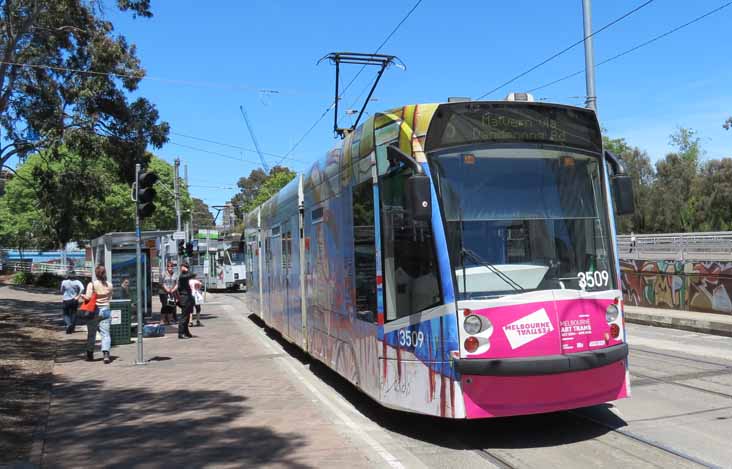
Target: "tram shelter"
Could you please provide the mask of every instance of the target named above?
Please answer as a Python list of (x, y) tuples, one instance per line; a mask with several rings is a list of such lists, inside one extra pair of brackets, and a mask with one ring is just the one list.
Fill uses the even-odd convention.
[[(108, 277), (114, 288), (114, 299), (131, 299), (133, 315), (137, 308), (136, 237), (134, 232), (112, 232), (103, 235), (91, 241), (91, 252), (93, 265), (103, 264), (106, 268)], [(173, 231), (143, 231), (141, 235), (142, 243), (141, 249), (142, 259), (142, 278), (143, 310), (144, 316), (152, 315), (153, 273), (152, 266), (160, 250), (161, 239), (170, 235)]]

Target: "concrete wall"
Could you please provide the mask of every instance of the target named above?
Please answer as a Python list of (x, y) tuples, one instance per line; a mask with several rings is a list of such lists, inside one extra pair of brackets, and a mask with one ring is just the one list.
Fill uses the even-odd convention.
[(629, 305), (728, 314), (732, 314), (732, 262), (696, 261), (634, 260), (620, 260), (624, 302)]

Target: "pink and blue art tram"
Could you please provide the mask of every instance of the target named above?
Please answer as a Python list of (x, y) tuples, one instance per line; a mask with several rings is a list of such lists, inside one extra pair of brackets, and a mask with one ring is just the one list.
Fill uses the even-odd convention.
[(346, 136), (341, 147), (333, 150), (262, 205), (246, 215), (243, 239), (246, 249), (248, 308), (268, 325), (385, 406), (406, 411), (452, 418), (481, 418), (548, 412), (594, 405), (630, 396), (622, 299), (615, 239), (614, 214), (632, 213), (632, 187), (619, 158), (603, 150), (599, 124), (593, 110), (531, 101), (524, 101), (467, 102), (412, 105), (376, 114)]

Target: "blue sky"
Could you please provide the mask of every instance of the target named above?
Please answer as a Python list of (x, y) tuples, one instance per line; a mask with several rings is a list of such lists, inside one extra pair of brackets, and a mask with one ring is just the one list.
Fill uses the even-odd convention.
[[(139, 92), (157, 105), (162, 118), (172, 125), (171, 143), (156, 152), (170, 162), (178, 155), (188, 166), (191, 192), (213, 206), (225, 203), (235, 192), (235, 182), (258, 166), (258, 154), (186, 138), (178, 133), (254, 149), (238, 107), (245, 105), (263, 151), (284, 155), (333, 101), (334, 68), (326, 62), (316, 67), (316, 60), (332, 51), (372, 52), (411, 8), (417, 0), (375, 0), (363, 2), (254, 0), (213, 2), (153, 0), (154, 19), (136, 19), (114, 11), (110, 0), (108, 14), (119, 32), (135, 45), (150, 78), (142, 81)], [(449, 96), (478, 96), (583, 37), (581, 0), (507, 0), (451, 2), (424, 0), (381, 51), (402, 58), (407, 70), (392, 68), (386, 72), (367, 111), (372, 112), (411, 103), (444, 101)], [(729, 38), (732, 6), (691, 26), (597, 69), (598, 116), (611, 137), (621, 137), (648, 151), (654, 161), (669, 151), (668, 136), (678, 125), (697, 129), (709, 158), (732, 156), (732, 132), (721, 129), (725, 117), (732, 114), (732, 45)], [(721, 0), (702, 1), (657, 0), (594, 38), (597, 63), (726, 3)], [(487, 98), (502, 99), (508, 91), (528, 90), (585, 67), (582, 45)], [(332, 134), (333, 116), (330, 112), (298, 147), (284, 163), (298, 171), (337, 143)], [(569, 104), (582, 104), (585, 92), (584, 73), (535, 93), (537, 98)], [(594, 1), (593, 28), (599, 28), (645, 1), (641, 0)], [(376, 73), (367, 68), (343, 97), (343, 106), (348, 108)], [(342, 72), (346, 83), (358, 68), (353, 65)], [(279, 159), (268, 155), (268, 163), (275, 164)], [(229, 158), (200, 151), (218, 152)], [(276, 90), (276, 94), (259, 91)]]

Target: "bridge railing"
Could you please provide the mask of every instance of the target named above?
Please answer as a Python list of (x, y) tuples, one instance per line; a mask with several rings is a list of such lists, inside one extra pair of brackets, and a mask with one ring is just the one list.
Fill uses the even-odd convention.
[(66, 273), (83, 277), (91, 277), (92, 265), (88, 262), (78, 262), (72, 266), (68, 265), (64, 265), (57, 263), (48, 263), (12, 260), (3, 262), (3, 271), (10, 272), (51, 273), (62, 276), (68, 274)]
[(712, 261), (732, 261), (732, 232), (707, 232), (703, 233), (693, 233), (645, 234), (632, 236), (628, 235), (618, 236), (618, 251), (620, 259), (673, 260), (682, 261), (689, 260)]

